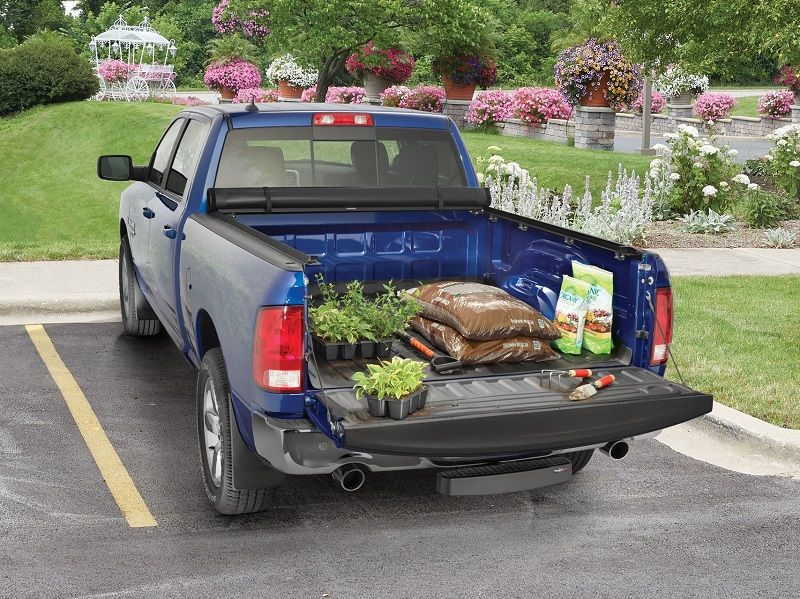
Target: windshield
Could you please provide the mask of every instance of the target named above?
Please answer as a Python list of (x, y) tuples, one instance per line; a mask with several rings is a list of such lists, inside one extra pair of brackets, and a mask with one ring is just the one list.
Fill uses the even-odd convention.
[(466, 185), (464, 172), (457, 149), (450, 133), (444, 130), (374, 127), (268, 127), (237, 129), (228, 133), (224, 144), (216, 179), (216, 187), (375, 187), (424, 186), (462, 187)]

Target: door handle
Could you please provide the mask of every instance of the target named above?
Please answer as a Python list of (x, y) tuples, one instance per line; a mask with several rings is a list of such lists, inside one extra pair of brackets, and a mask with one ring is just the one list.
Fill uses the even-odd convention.
[[(167, 238), (172, 239), (176, 239), (177, 235), (177, 231), (173, 227), (169, 225), (164, 225), (163, 229), (163, 233)], [(182, 234), (181, 237), (182, 240), (186, 238), (185, 234)]]
[(144, 207), (142, 211), (144, 217), (148, 219), (151, 219), (155, 217), (155, 212), (148, 207)]

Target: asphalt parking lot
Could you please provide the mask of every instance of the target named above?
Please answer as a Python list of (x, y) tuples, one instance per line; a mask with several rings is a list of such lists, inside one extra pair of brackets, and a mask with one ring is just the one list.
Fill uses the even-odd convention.
[(194, 427), (194, 373), (166, 338), (136, 339), (121, 336), (119, 323), (45, 325), (45, 329), (69, 372), (74, 377), (157, 525), (131, 528), (113, 498), (54, 380), (23, 326), (0, 327), (0, 363), (4, 405), (0, 420), (0, 597), (625, 597), (800, 597), (800, 481), (736, 474), (684, 456), (653, 440), (635, 445), (622, 463), (597, 454), (586, 469), (567, 484), (519, 494), (482, 497), (445, 497), (435, 494), (430, 471), (371, 475), (361, 492), (346, 494), (328, 477), (293, 478), (277, 491), (273, 508), (259, 514), (235, 518), (218, 516), (206, 502), (200, 477)]

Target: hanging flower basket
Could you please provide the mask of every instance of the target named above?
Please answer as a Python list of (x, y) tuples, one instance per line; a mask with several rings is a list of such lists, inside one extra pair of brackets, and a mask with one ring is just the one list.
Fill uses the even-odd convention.
[(393, 84), (399, 84), (409, 79), (413, 71), (415, 64), (414, 58), (409, 54), (398, 48), (379, 49), (371, 42), (349, 56), (345, 65), (348, 72), (352, 75), (363, 79), (367, 97), (372, 100), (377, 100), (384, 91)]

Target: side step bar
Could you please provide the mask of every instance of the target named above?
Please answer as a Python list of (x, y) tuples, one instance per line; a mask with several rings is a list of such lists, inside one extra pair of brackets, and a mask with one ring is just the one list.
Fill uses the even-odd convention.
[(562, 456), (549, 457), (481, 466), (452, 469), (439, 472), (436, 478), (436, 491), (444, 495), (480, 495), (509, 493), (538, 488), (567, 481), (572, 477), (572, 466), (570, 460)]

